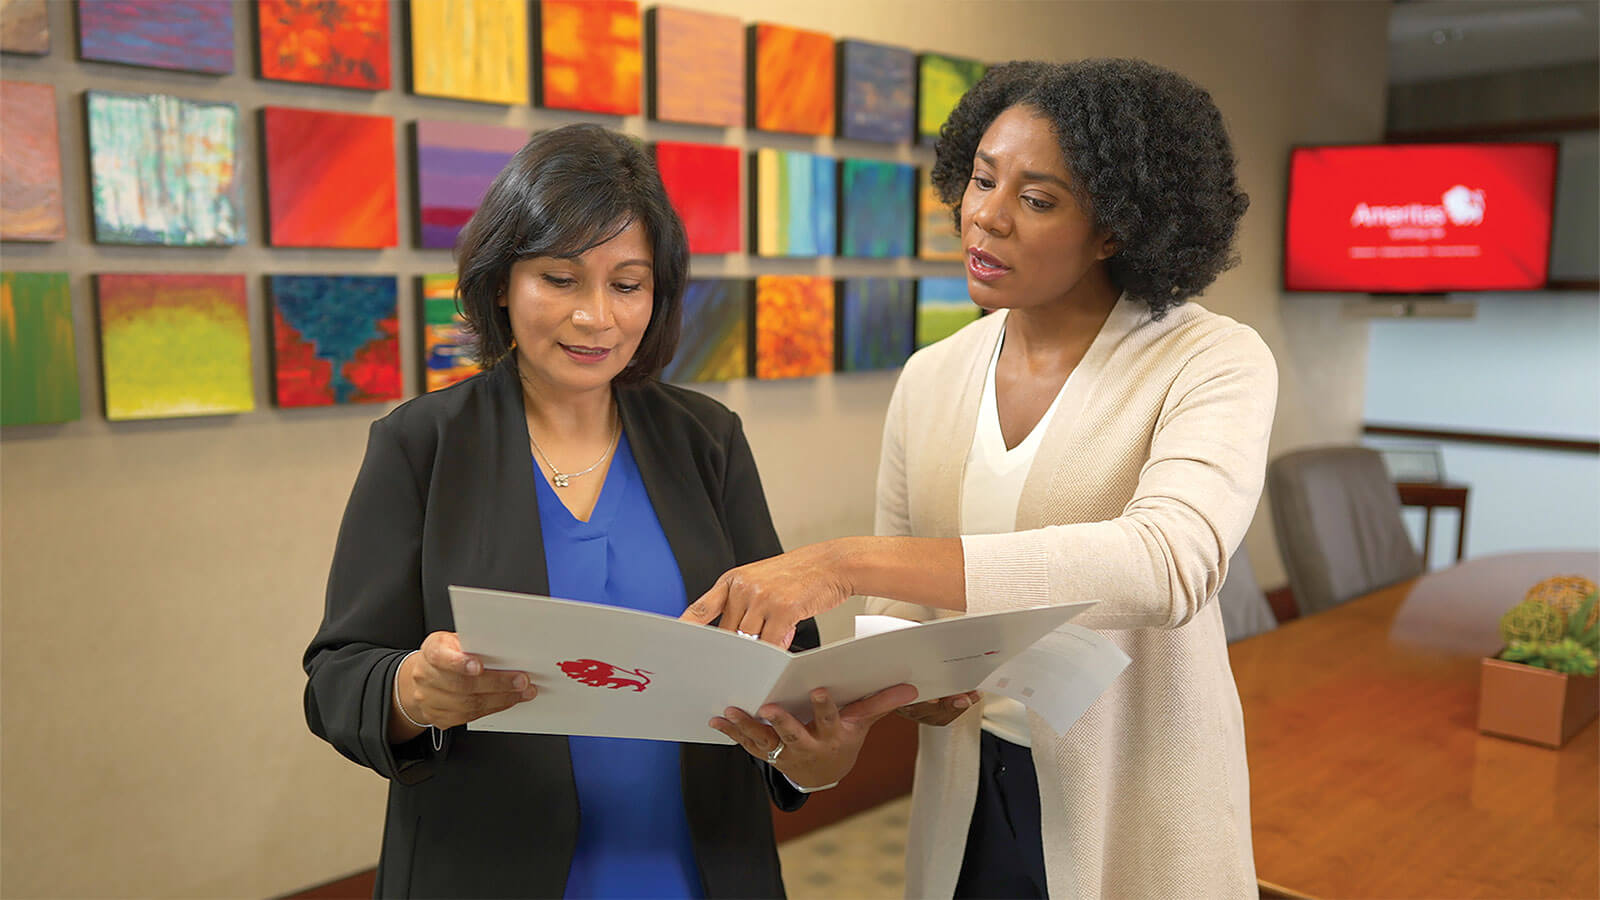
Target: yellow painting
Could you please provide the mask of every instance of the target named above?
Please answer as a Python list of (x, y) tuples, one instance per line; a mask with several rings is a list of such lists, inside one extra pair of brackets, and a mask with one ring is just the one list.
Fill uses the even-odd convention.
[(528, 3), (524, 0), (412, 0), (410, 11), (413, 92), (419, 95), (526, 106), (530, 100)]

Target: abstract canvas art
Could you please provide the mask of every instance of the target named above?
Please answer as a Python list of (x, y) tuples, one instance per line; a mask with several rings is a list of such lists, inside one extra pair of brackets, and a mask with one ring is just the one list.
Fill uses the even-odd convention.
[(62, 179), (55, 92), (51, 85), (3, 80), (0, 84), (0, 187), (0, 240), (53, 241), (65, 238)]
[(910, 165), (873, 160), (844, 159), (840, 166), (839, 234), (841, 256), (877, 258), (906, 257), (911, 255), (914, 235), (915, 171)]
[(752, 65), (753, 96), (751, 126), (760, 130), (815, 135), (831, 135), (835, 122), (835, 55), (833, 38), (825, 34), (768, 23), (749, 25)]
[(95, 276), (105, 414), (111, 421), (242, 413), (254, 409), (251, 349), (244, 275), (197, 274), (104, 274)]
[(453, 272), (422, 275), (419, 280), (422, 303), (422, 327), (424, 391), (438, 390), (476, 374), (479, 370), (472, 357), (473, 337), (467, 332), (455, 298), (457, 275)]
[(655, 158), (665, 189), (687, 232), (690, 252), (694, 254), (716, 254), (740, 252), (740, 189), (741, 153), (738, 147), (662, 142), (655, 145)]
[(646, 12), (646, 36), (651, 46), (650, 115), (658, 120), (725, 127), (739, 127), (746, 121), (744, 28), (739, 18), (668, 6), (655, 6)]
[(980, 317), (981, 309), (970, 300), (965, 277), (930, 277), (917, 279), (916, 318), (916, 345), (919, 349), (949, 336)]
[(540, 0), (541, 72), (541, 105), (550, 108), (635, 116), (640, 112), (642, 75), (641, 17), (635, 0)]
[(48, 54), (50, 47), (50, 35), (46, 4), (46, 0), (0, 0), (0, 52), (39, 55)]
[(765, 257), (808, 257), (834, 254), (836, 240), (836, 164), (833, 158), (801, 152), (760, 149), (754, 155), (754, 242), (757, 255)]
[(725, 381), (749, 376), (748, 348), (750, 333), (751, 282), (744, 279), (692, 279), (687, 283), (683, 298), (681, 334), (674, 359), (663, 369), (661, 380), (679, 383)]
[(66, 422), (80, 417), (77, 365), (68, 274), (46, 272), (0, 272), (0, 424), (7, 425)]
[(528, 0), (411, 0), (410, 9), (411, 75), (413, 92), (419, 95), (525, 106), (530, 101)]
[(388, 401), (402, 397), (396, 278), (387, 276), (269, 275), (266, 284), (272, 307), (274, 392), (275, 403), (282, 408)]
[(922, 54), (918, 61), (918, 134), (921, 141), (930, 142), (937, 138), (940, 129), (961, 97), (984, 75), (987, 66), (979, 61), (936, 54)]
[(912, 279), (890, 278), (855, 278), (839, 282), (838, 349), (838, 370), (843, 371), (864, 371), (896, 368), (903, 365), (913, 351), (914, 283)]
[(396, 246), (397, 238), (395, 145), (393, 119), (385, 117), (270, 106), (262, 109), (262, 128), (267, 187), (269, 244), (280, 247), (331, 247), (372, 248)]
[(103, 243), (146, 244), (174, 246), (234, 245), (246, 243), (247, 232), (238, 141), (238, 109), (231, 103), (191, 100), (163, 94), (127, 94), (89, 90), (86, 96), (95, 239)]
[(473, 214), (494, 179), (529, 138), (529, 132), (521, 129), (444, 121), (418, 121), (414, 128), (416, 156), (416, 200), (418, 208), (418, 245), (424, 248), (449, 249), (454, 247), (459, 233)]
[(951, 209), (941, 201), (932, 183), (930, 169), (921, 169), (918, 178), (918, 257), (925, 260), (944, 261), (958, 261), (964, 257), (963, 245), (952, 215)]
[(390, 86), (390, 0), (256, 0), (259, 75), (264, 79), (372, 90), (387, 90)]
[(833, 280), (815, 276), (774, 276), (761, 276), (756, 279), (755, 323), (756, 339), (756, 375), (763, 380), (811, 376), (831, 372), (834, 363), (835, 287)]
[(888, 143), (908, 142), (913, 138), (916, 59), (911, 50), (855, 40), (841, 40), (838, 46), (839, 71), (842, 81), (839, 135), (847, 138)]
[(86, 60), (213, 74), (231, 74), (234, 68), (233, 3), (229, 0), (78, 0), (77, 11), (79, 57)]

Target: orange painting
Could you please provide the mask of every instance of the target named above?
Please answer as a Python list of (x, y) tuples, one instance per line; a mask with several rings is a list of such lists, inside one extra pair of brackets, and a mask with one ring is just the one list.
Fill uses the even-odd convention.
[(627, 115), (640, 113), (642, 72), (641, 21), (637, 3), (632, 0), (543, 0), (540, 6), (542, 105), (549, 108)]
[(761, 276), (756, 279), (756, 374), (761, 380), (813, 376), (833, 371), (834, 354), (835, 286), (831, 279), (813, 276)]
[(389, 0), (259, 0), (256, 6), (260, 75), (267, 79), (376, 90), (390, 88), (389, 19)]
[(832, 135), (835, 121), (835, 47), (833, 39), (826, 34), (766, 23), (751, 25), (754, 36), (754, 80), (755, 84), (754, 127), (762, 130), (817, 135)]

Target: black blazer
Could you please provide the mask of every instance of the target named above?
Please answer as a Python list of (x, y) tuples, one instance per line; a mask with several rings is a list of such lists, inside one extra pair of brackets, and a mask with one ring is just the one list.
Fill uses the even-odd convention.
[[(376, 894), (385, 897), (560, 897), (577, 840), (579, 808), (566, 737), (448, 730), (438, 752), (426, 734), (397, 748), (386, 739), (393, 678), (403, 656), (434, 630), (454, 630), (447, 584), (545, 594), (548, 582), (521, 388), (514, 363), (508, 362), (454, 386), (415, 398), (372, 424), (365, 457), (341, 525), (329, 578), (324, 621), (303, 658), (309, 678), (304, 700), (308, 726), (347, 757), (391, 780)], [(729, 568), (782, 552), (738, 417), (710, 397), (652, 382), (616, 389), (620, 415), (650, 499), (681, 570), (687, 596), (693, 601)], [(682, 793), (707, 897), (778, 897), (784, 894), (767, 799), (790, 811), (805, 801), (779, 773), (737, 747), (682, 744)], [(795, 649), (817, 646), (816, 626), (808, 620), (796, 635)]]

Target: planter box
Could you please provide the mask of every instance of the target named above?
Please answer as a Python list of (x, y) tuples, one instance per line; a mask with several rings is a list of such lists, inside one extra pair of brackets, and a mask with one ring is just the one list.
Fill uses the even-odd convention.
[(1569, 675), (1493, 658), (1482, 660), (1478, 728), (1481, 732), (1529, 742), (1557, 749), (1596, 717), (1600, 704), (1600, 683), (1595, 676)]

